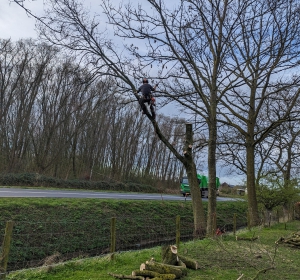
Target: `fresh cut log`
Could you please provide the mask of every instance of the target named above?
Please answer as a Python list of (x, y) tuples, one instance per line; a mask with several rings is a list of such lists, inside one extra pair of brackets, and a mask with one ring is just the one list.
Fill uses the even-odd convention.
[(164, 245), (166, 246), (162, 246), (162, 252), (161, 250), (162, 259), (162, 263), (172, 265), (177, 265), (178, 261), (178, 257), (177, 255), (178, 249), (177, 251), (177, 246), (173, 245), (169, 246), (170, 245)]
[(179, 260), (178, 265), (180, 265), (180, 261), (184, 263), (186, 266), (186, 267), (191, 269), (196, 270), (200, 268), (200, 266), (198, 262), (198, 261), (195, 260), (185, 256), (179, 255), (178, 256)]
[(145, 270), (139, 271), (141, 270), (134, 270), (133, 272), (132, 270), (132, 275), (135, 276), (141, 276), (146, 277), (147, 280), (149, 276), (152, 279), (150, 280), (155, 279), (168, 280), (172, 280), (176, 279), (176, 275), (172, 274), (161, 274), (157, 272), (153, 271)]
[(140, 268), (141, 272), (143, 270), (148, 270), (157, 272), (161, 274), (173, 274), (177, 277), (175, 278), (180, 278), (183, 276), (187, 275), (187, 269), (186, 267), (170, 265), (157, 262), (153, 261), (148, 261), (145, 263), (141, 264)]

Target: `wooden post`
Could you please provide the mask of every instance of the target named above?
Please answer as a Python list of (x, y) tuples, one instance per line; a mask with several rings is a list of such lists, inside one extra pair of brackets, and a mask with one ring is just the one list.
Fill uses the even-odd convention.
[(116, 248), (116, 218), (114, 217), (112, 218), (111, 219), (111, 232), (110, 247), (111, 259), (114, 259), (114, 255)]
[(251, 212), (247, 211), (247, 222), (248, 230), (251, 230), (251, 224), (250, 213)]
[(295, 220), (295, 208), (293, 204), (291, 207), (291, 217), (292, 221)]
[(9, 253), (10, 249), (11, 240), (13, 228), (13, 221), (8, 221), (6, 224), (5, 234), (4, 237), (2, 248), (2, 253), (0, 259), (0, 279), (5, 279), (6, 277), (7, 266)]
[(234, 213), (233, 220), (233, 234), (236, 235), (236, 231), (237, 221), (237, 215), (238, 214)]
[(180, 224), (180, 215), (177, 215), (176, 218), (176, 243), (177, 249), (179, 249), (180, 241), (180, 229), (181, 231)]

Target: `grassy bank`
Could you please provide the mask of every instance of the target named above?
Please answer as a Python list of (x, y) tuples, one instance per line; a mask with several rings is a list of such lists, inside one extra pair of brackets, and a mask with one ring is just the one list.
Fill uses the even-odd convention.
[[(181, 231), (182, 239), (191, 239), (193, 232), (193, 222), (191, 201), (132, 201), (87, 199), (4, 198), (0, 199), (0, 232), (3, 237), (6, 220), (15, 221), (9, 263), (9, 271), (27, 267), (42, 265), (46, 257), (59, 252), (61, 261), (75, 257), (101, 255), (109, 252), (110, 240), (110, 224), (112, 217), (116, 217), (117, 223), (117, 251), (137, 249), (158, 245), (165, 241), (172, 242), (175, 237), (175, 221), (178, 214), (181, 218)], [(246, 202), (222, 202), (218, 204), (217, 222), (219, 227), (228, 229), (232, 228), (233, 218), (233, 213), (237, 213), (237, 226), (245, 226), (247, 221), (246, 214)]]
[[(238, 232), (238, 236), (243, 237), (259, 237), (254, 241), (237, 241), (235, 237), (231, 234), (226, 234), (215, 239), (208, 239), (183, 243), (180, 246), (179, 253), (196, 259), (200, 264), (200, 270), (188, 270), (188, 275), (182, 279), (187, 280), (208, 279), (233, 280), (240, 279), (244, 280), (249, 279), (287, 279), (294, 280), (299, 279), (300, 271), (300, 257), (299, 250), (282, 244), (276, 245), (275, 242), (280, 237), (290, 236), (294, 232), (300, 230), (300, 221), (296, 221), (284, 224), (278, 224), (270, 228), (253, 228), (251, 231), (245, 230)], [(107, 274), (108, 272), (128, 275), (134, 270), (138, 269), (140, 264), (153, 257), (158, 261), (161, 261), (160, 250), (160, 246), (154, 248), (137, 251), (118, 253), (113, 261), (108, 256), (102, 257), (91, 258), (83, 260), (75, 260), (62, 264), (58, 264), (36, 269), (20, 271), (8, 275), (7, 279), (14, 280), (33, 280), (37, 279), (52, 280), (64, 279), (67, 280), (87, 279), (94, 280), (109, 280), (115, 279)]]

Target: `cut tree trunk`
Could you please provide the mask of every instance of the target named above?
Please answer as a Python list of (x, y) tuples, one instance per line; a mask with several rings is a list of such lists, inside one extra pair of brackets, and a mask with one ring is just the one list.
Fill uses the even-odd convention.
[(137, 276), (150, 277), (154, 278), (155, 277), (159, 277), (161, 274), (157, 272), (148, 270), (135, 270), (133, 271), (132, 272), (132, 276)]
[(170, 246), (162, 246), (162, 263), (166, 264), (173, 265), (177, 266), (190, 268), (196, 270), (200, 268), (199, 265), (198, 261), (195, 260), (181, 255), (178, 255), (177, 247), (174, 245)]
[(154, 271), (159, 273), (162, 274), (173, 274), (177, 277), (175, 278), (180, 278), (183, 276), (187, 275), (187, 271), (186, 267), (177, 266), (165, 264), (153, 261), (148, 261), (145, 263), (141, 264), (140, 269), (141, 271), (146, 270)]
[(180, 265), (180, 261), (184, 263), (186, 266), (186, 267), (191, 269), (196, 270), (200, 268), (198, 261), (195, 260), (185, 256), (179, 255), (178, 256), (179, 260), (178, 265)]
[(172, 280), (176, 279), (176, 276), (172, 274), (162, 274), (162, 276), (153, 278), (150, 279), (152, 280)]
[(282, 243), (288, 244), (293, 246), (295, 247), (299, 247), (300, 245), (300, 232), (298, 232), (293, 234), (292, 235), (292, 236), (284, 238), (284, 237), (279, 238), (275, 243), (277, 244)]
[(186, 264), (179, 259), (177, 263), (177, 266), (184, 267), (186, 268), (187, 267)]
[(178, 264), (177, 247), (174, 245), (168, 246), (170, 245), (165, 245), (167, 246), (162, 246), (162, 263), (172, 265), (176, 265)]
[(199, 269), (199, 265), (197, 261), (193, 259), (183, 256), (178, 256), (177, 248), (174, 244), (170, 246), (162, 246), (162, 263), (156, 262), (153, 258), (140, 265), (140, 270), (134, 270), (131, 275), (116, 274), (110, 273), (108, 274), (114, 277), (120, 279), (128, 279), (143, 280), (147, 279), (158, 280), (171, 280), (178, 279), (182, 277), (187, 275), (187, 268), (195, 269), (193, 270)]
[(148, 277), (151, 277), (151, 280), (154, 279), (168, 280), (172, 280), (176, 279), (176, 275), (172, 274), (161, 274), (157, 272), (146, 270), (141, 271), (139, 270), (134, 270), (136, 271), (132, 271), (132, 275), (135, 276), (140, 276), (147, 277), (144, 279), (148, 279)]
[(146, 279), (142, 276), (137, 276), (127, 275), (119, 274), (107, 273), (110, 275), (118, 279), (126, 279), (139, 280), (143, 280)]

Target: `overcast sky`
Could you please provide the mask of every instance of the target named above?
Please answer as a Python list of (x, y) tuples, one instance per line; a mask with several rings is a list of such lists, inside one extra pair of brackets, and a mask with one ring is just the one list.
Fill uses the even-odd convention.
[[(9, 0), (0, 0), (0, 36), (2, 39), (6, 39), (10, 38), (15, 41), (21, 38), (25, 38), (36, 37), (35, 26), (35, 19), (27, 15), (24, 10), (14, 3)], [(43, 9), (43, 0), (37, 0), (33, 2), (28, 0), (28, 6), (32, 11), (42, 13)]]
[[(35, 24), (35, 19), (27, 14), (24, 10), (11, 0), (0, 0), (0, 38), (5, 39), (10, 38), (16, 40), (23, 38), (36, 37)], [(30, 10), (33, 14), (42, 15), (43, 13), (43, 4), (44, 0), (25, 0), (25, 7)], [(95, 0), (84, 0), (84, 3), (87, 8), (92, 10), (92, 11), (97, 9), (97, 12), (101, 1)], [(117, 4), (122, 1), (116, 0), (110, 0)], [(139, 0), (142, 2), (144, 0)], [(173, 2), (177, 0), (172, 0)], [(99, 12), (100, 14), (100, 7)]]

